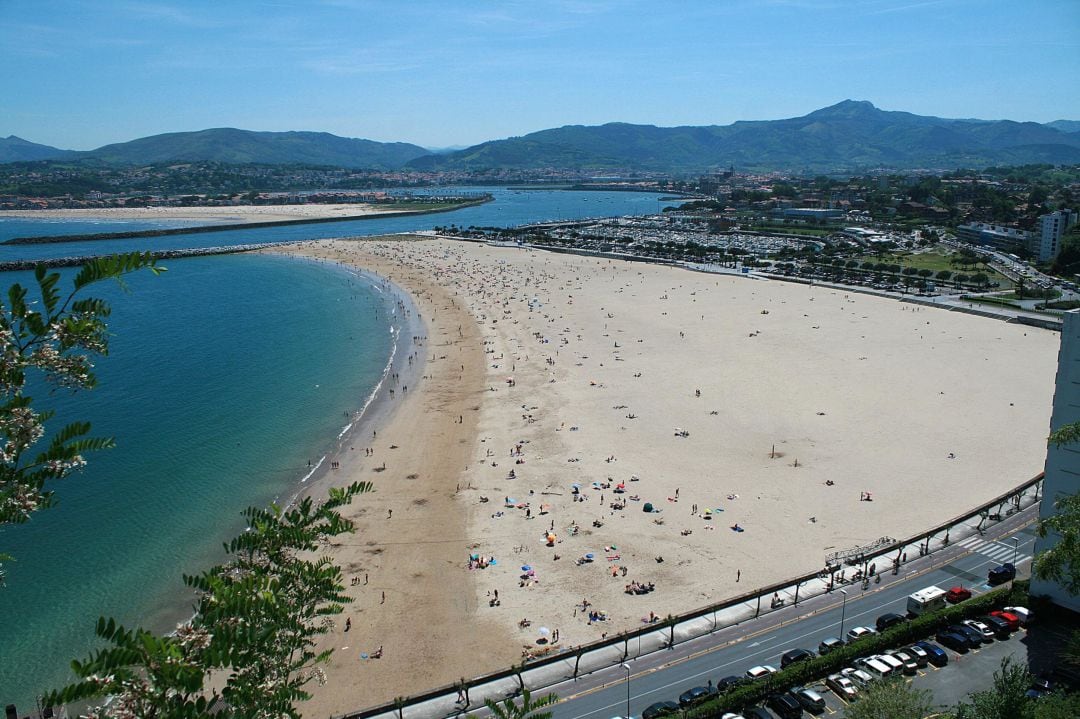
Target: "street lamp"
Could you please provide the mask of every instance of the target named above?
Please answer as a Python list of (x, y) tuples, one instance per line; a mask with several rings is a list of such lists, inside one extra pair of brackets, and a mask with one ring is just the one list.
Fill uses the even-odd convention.
[(620, 666), (626, 671), (626, 710), (625, 719), (630, 719), (630, 677), (631, 669), (629, 665), (623, 662)]
[(1015, 568), (1017, 556), (1018, 548), (1018, 544), (1020, 540), (1019, 536), (1014, 536), (1011, 538), (1014, 543), (1014, 551), (1012, 560), (1012, 564)]
[(843, 596), (842, 609), (841, 620), (840, 625), (839, 638), (843, 641), (844, 637), (843, 630), (845, 617), (846, 607), (846, 602), (847, 594), (846, 590), (841, 589), (840, 591)]

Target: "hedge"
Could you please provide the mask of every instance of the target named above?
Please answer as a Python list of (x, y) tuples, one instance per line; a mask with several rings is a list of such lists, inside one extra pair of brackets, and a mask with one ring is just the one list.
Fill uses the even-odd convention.
[(933, 636), (939, 629), (971, 617), (983, 615), (1005, 606), (1022, 605), (1028, 600), (1028, 581), (1018, 580), (1010, 586), (1003, 586), (936, 612), (925, 614), (888, 630), (831, 651), (826, 655), (792, 665), (766, 678), (735, 688), (697, 706), (678, 713), (685, 719), (709, 719), (760, 703), (771, 694), (784, 691), (791, 687), (816, 681), (852, 664), (858, 658), (881, 653), (885, 650), (908, 645), (918, 640)]

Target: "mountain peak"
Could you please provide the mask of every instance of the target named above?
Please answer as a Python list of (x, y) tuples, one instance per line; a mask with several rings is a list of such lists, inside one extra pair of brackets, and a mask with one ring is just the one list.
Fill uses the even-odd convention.
[(835, 117), (840, 116), (848, 117), (867, 114), (881, 111), (869, 101), (846, 99), (838, 103), (815, 111), (808, 115), (818, 117), (827, 116)]

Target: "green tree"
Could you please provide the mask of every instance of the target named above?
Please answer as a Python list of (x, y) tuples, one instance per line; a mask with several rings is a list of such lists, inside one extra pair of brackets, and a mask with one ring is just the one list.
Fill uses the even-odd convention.
[(924, 719), (932, 710), (931, 695), (929, 691), (916, 689), (900, 678), (894, 678), (874, 683), (862, 693), (858, 701), (845, 708), (845, 719)]
[(331, 489), (329, 499), (318, 504), (309, 496), (290, 508), (250, 509), (243, 512), (249, 529), (225, 546), (232, 560), (184, 581), (199, 594), (194, 617), (173, 635), (160, 637), (144, 629), (126, 629), (111, 619), (99, 619), (96, 633), (108, 646), (71, 665), (80, 680), (46, 698), (50, 704), (92, 701), (109, 695), (113, 701), (90, 712), (93, 717), (144, 717), (154, 719), (205, 716), (210, 706), (225, 704), (215, 716), (265, 719), (301, 716), (296, 703), (310, 697), (304, 686), (322, 677), (319, 665), (329, 660), (332, 649), (316, 654), (313, 649), (318, 636), (329, 632), (332, 620), (351, 599), (345, 594), (341, 570), (328, 559), (311, 556), (331, 538), (354, 530), (353, 524), (337, 511), (360, 493), (370, 491), (371, 483), (354, 483), (348, 487)]
[(988, 283), (989, 279), (987, 275), (980, 272), (981, 273), (976, 273), (971, 276), (971, 282), (976, 285), (981, 287), (986, 285)]
[(971, 693), (969, 702), (959, 704), (955, 710), (957, 719), (1020, 719), (1025, 716), (1031, 702), (1026, 693), (1031, 684), (1032, 676), (1024, 666), (1014, 663), (1011, 657), (1007, 656), (1001, 662), (1000, 669), (994, 672), (992, 689)]
[[(91, 428), (88, 422), (73, 422), (60, 429), (37, 455), (30, 456), (31, 449), (45, 436), (45, 425), (54, 413), (36, 410), (26, 390), (31, 377), (41, 377), (50, 385), (72, 391), (92, 388), (96, 383), (90, 357), (109, 353), (106, 319), (111, 311), (107, 303), (98, 298), (78, 296), (89, 286), (106, 279), (121, 281), (124, 275), (145, 268), (161, 273), (150, 253), (134, 253), (89, 260), (74, 277), (71, 290), (64, 295), (59, 289), (60, 275), (40, 265), (33, 271), (37, 287), (36, 298), (18, 282), (8, 289), (6, 302), (0, 301), (0, 481), (0, 525), (26, 523), (34, 512), (51, 506), (54, 494), (44, 484), (65, 478), (85, 464), (85, 453), (113, 446), (112, 439), (87, 437)], [(0, 561), (11, 558), (0, 553)], [(0, 583), (4, 575), (0, 564)]]
[[(1032, 567), (1032, 572), (1034, 576), (1044, 580), (1057, 582), (1072, 595), (1080, 594), (1080, 493), (1060, 496), (1054, 503), (1054, 513), (1039, 520), (1036, 530), (1038, 537), (1044, 538), (1052, 534), (1058, 538), (1057, 543), (1036, 555)], [(1076, 424), (1057, 430), (1051, 437), (1051, 443), (1062, 436), (1071, 436), (1075, 440)]]
[(520, 704), (516, 703), (512, 698), (507, 698), (501, 704), (491, 699), (486, 699), (485, 704), (495, 719), (550, 719), (552, 712), (544, 708), (554, 704), (558, 699), (557, 694), (548, 694), (533, 701), (529, 689), (522, 689), (522, 700)]
[(951, 278), (953, 273), (949, 270), (942, 270), (935, 274), (936, 280), (943, 281), (947, 281)]

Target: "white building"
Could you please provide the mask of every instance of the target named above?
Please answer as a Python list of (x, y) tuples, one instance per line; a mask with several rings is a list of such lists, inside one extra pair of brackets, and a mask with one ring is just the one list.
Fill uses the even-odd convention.
[(1039, 230), (1035, 238), (1036, 246), (1031, 249), (1041, 263), (1053, 260), (1060, 250), (1060, 240), (1065, 231), (1077, 222), (1077, 213), (1072, 210), (1061, 210), (1039, 217)]
[[(1064, 313), (1059, 360), (1051, 420), (1051, 429), (1056, 430), (1065, 425), (1080, 421), (1080, 311), (1076, 310)], [(1040, 516), (1045, 517), (1054, 513), (1054, 503), (1059, 497), (1080, 492), (1080, 445), (1068, 445), (1058, 448), (1051, 445), (1047, 452)], [(1047, 595), (1058, 605), (1080, 612), (1080, 596), (1070, 596), (1059, 584), (1032, 579), (1031, 590), (1032, 595)], [(1036, 554), (1056, 544), (1057, 537), (1049, 536), (1043, 539), (1037, 539), (1035, 546)]]

